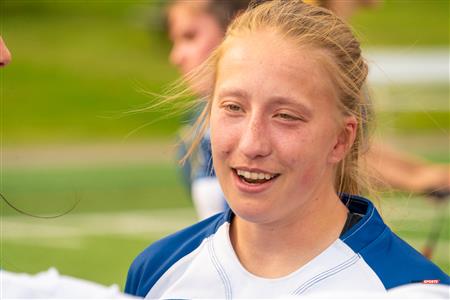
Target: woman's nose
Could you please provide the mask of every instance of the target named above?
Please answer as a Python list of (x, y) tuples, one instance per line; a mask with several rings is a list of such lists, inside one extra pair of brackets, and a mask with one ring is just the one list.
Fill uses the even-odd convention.
[(3, 40), (1, 36), (0, 37), (0, 66), (2, 67), (8, 64), (11, 60), (11, 54)]
[(258, 119), (254, 118), (249, 120), (246, 124), (245, 128), (242, 129), (240, 138), (239, 149), (247, 158), (252, 159), (260, 158), (268, 156), (272, 151), (272, 147), (269, 133), (264, 123)]

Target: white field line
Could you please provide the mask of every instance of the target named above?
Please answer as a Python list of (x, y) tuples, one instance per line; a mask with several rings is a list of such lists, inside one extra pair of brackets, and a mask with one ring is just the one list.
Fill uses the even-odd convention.
[(94, 164), (98, 166), (111, 166), (111, 163), (128, 165), (133, 164), (170, 163), (176, 164), (175, 153), (176, 141), (168, 141), (151, 140), (145, 143), (117, 143), (60, 145), (56, 144), (36, 145), (3, 147), (4, 168), (31, 168), (29, 167), (43, 168), (56, 167), (68, 165), (79, 168), (86, 168)]
[(10, 244), (14, 244), (22, 246), (30, 247), (39, 247), (60, 249), (71, 250), (78, 250), (86, 247), (85, 237), (73, 237), (65, 239), (57, 238), (33, 238), (19, 239), (5, 240)]
[[(377, 92), (373, 94), (374, 103), (379, 111), (400, 112), (414, 112), (449, 111), (450, 107), (448, 100), (448, 93), (441, 98), (434, 98), (431, 102), (425, 95), (423, 100), (410, 101), (411, 96), (414, 96), (414, 87), (422, 85), (448, 85), (449, 79), (449, 50), (447, 46), (440, 48), (394, 48), (368, 49), (364, 54), (369, 65), (368, 83), (372, 90)], [(406, 84), (412, 86), (409, 96), (407, 91), (402, 92), (401, 97), (394, 95), (389, 92), (389, 87)]]
[[(148, 212), (136, 211), (119, 213), (115, 212), (109, 213), (90, 213), (67, 215), (60, 218), (46, 220), (23, 216), (10, 216), (2, 217), (2, 235), (3, 241), (30, 239), (34, 240), (44, 238), (72, 238), (92, 236), (111, 235), (130, 235), (155, 234), (162, 235), (172, 233), (196, 222), (196, 218), (194, 210), (190, 208), (184, 209), (159, 210)], [(432, 221), (435, 217), (435, 211), (409, 207), (402, 209), (393, 206), (384, 208), (382, 213), (388, 222), (416, 220), (420, 217), (421, 222), (427, 222)]]
[[(142, 238), (147, 234), (155, 236), (163, 236), (177, 231), (196, 222), (196, 217), (193, 209), (185, 209), (157, 210), (149, 212), (138, 211), (118, 213), (90, 213), (67, 215), (57, 219), (47, 220), (39, 219), (23, 216), (8, 216), (1, 219), (2, 227), (2, 242), (31, 246), (72, 250), (78, 250), (84, 247), (86, 241), (85, 238), (98, 236), (111, 235), (123, 237), (137, 237)], [(424, 223), (432, 222), (436, 215), (432, 210), (410, 207), (401, 208), (393, 206), (385, 207), (385, 220), (395, 228), (402, 228), (402, 221), (406, 222), (420, 219)], [(424, 239), (408, 238), (407, 240), (417, 247), (423, 247)], [(450, 241), (441, 240), (439, 244), (440, 253), (450, 248)]]
[(376, 84), (404, 84), (417, 83), (421, 84), (440, 83), (447, 84), (449, 79), (449, 47), (443, 47), (441, 48), (384, 48), (378, 49), (374, 48), (366, 50), (365, 55), (369, 64), (369, 83)]
[(25, 239), (58, 238), (76, 238), (89, 236), (110, 235), (129, 235), (156, 234), (167, 234), (176, 231), (196, 222), (196, 218), (193, 209), (176, 209), (172, 210), (161, 210), (149, 212), (99, 213), (93, 213), (66, 215), (60, 218), (47, 220), (21, 216), (12, 216), (2, 217), (2, 237), (3, 241), (14, 241)]

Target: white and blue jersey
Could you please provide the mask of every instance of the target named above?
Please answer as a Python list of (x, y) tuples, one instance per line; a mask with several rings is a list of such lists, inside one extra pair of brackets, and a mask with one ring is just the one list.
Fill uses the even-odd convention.
[(182, 299), (191, 298), (270, 298), (306, 295), (324, 291), (349, 292), (382, 292), (395, 287), (425, 280), (438, 280), (444, 284), (449, 284), (449, 277), (435, 265), (398, 237), (388, 228), (371, 202), (361, 197), (344, 195), (341, 200), (346, 203), (351, 199), (348, 206), (350, 212), (364, 215), (361, 219), (325, 250), (305, 265), (289, 275), (274, 279), (262, 278), (249, 273), (240, 263), (232, 247), (229, 237), (229, 226), (234, 213), (228, 210), (187, 228), (156, 242), (141, 253), (130, 266), (125, 292), (134, 295), (150, 298)]

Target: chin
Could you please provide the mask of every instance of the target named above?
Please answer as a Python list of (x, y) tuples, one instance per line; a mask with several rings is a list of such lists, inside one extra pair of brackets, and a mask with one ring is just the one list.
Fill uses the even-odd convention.
[[(229, 205), (235, 215), (244, 220), (251, 223), (256, 223), (260, 224), (269, 222), (271, 213), (273, 213), (273, 208), (265, 203), (261, 203), (264, 200), (258, 199), (242, 199), (242, 198), (235, 201), (229, 201)], [(254, 203), (258, 201), (259, 203)]]

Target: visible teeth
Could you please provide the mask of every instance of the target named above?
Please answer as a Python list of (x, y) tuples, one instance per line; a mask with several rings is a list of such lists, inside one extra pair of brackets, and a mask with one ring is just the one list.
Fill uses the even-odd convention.
[(264, 173), (260, 173), (245, 171), (241, 170), (237, 170), (237, 174), (240, 176), (242, 176), (248, 179), (257, 180), (257, 179), (262, 180), (264, 179), (269, 180), (275, 176), (270, 174)]

